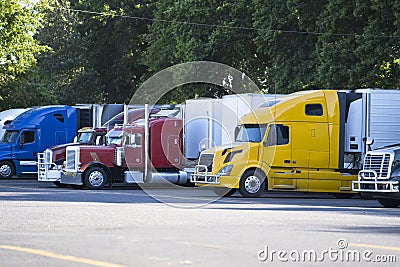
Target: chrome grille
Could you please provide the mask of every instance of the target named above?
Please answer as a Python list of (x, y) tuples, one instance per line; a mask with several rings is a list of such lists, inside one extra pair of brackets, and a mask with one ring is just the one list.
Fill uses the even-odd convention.
[(76, 156), (75, 158), (76, 151), (74, 150), (68, 150), (67, 148), (66, 155), (66, 169), (73, 170), (75, 170), (76, 163), (75, 160)]
[[(389, 172), (390, 162), (391, 162), (390, 158), (390, 154), (386, 153), (382, 154), (367, 154), (364, 161), (364, 170), (368, 170), (375, 171), (377, 174), (377, 178), (380, 179), (384, 179), (388, 178)], [(374, 178), (374, 177), (373, 173), (365, 173), (364, 176), (365, 179), (370, 179)]]
[(214, 154), (203, 154), (203, 152), (200, 156), (199, 161), (199, 165), (207, 166), (207, 171), (210, 172), (212, 171), (213, 164)]

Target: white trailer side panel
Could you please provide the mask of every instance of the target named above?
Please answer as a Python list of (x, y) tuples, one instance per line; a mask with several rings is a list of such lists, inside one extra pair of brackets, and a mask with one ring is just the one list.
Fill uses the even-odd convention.
[(193, 99), (191, 100), (187, 100), (185, 104), (185, 112), (184, 116), (185, 120), (184, 153), (186, 158), (191, 159), (195, 159), (199, 157), (199, 153), (203, 150), (209, 148), (211, 144), (215, 142), (212, 134), (214, 122), (213, 121), (215, 106), (218, 106), (220, 101), (219, 99)]
[(374, 142), (371, 148), (374, 149), (393, 144), (400, 143), (400, 90), (370, 90), (369, 107), (369, 137), (373, 137)]

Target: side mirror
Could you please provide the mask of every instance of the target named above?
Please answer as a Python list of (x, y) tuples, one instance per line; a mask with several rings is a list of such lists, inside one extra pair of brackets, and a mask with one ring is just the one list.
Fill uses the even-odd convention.
[(26, 135), (22, 134), (19, 139), (19, 144), (21, 148), (25, 142), (25, 136)]
[(76, 135), (73, 140), (73, 143), (77, 143), (78, 139)]
[(240, 127), (238, 126), (236, 126), (234, 130), (234, 140), (238, 139), (237, 138), (237, 136), (240, 130)]

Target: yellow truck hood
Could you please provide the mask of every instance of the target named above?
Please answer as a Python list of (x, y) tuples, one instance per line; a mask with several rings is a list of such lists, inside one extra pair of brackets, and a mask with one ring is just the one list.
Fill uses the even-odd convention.
[(202, 152), (202, 154), (214, 154), (213, 172), (216, 172), (225, 165), (227, 165), (232, 162), (234, 164), (247, 162), (253, 160), (257, 160), (259, 155), (258, 156), (259, 150), (259, 143), (240, 142), (230, 145), (226, 145), (214, 147), (209, 149)]

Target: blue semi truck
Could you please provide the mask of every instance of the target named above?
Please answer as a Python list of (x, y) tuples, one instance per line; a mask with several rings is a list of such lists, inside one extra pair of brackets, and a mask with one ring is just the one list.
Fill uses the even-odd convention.
[(19, 176), (23, 174), (37, 174), (37, 154), (42, 152), (47, 148), (56, 145), (72, 142), (77, 133), (80, 128), (93, 125), (94, 115), (93, 116), (94, 105), (83, 105), (81, 106), (48, 106), (33, 108), (21, 114), (17, 117), (9, 124), (3, 127), (6, 130), (0, 144), (0, 178), (9, 178), (15, 175)]

